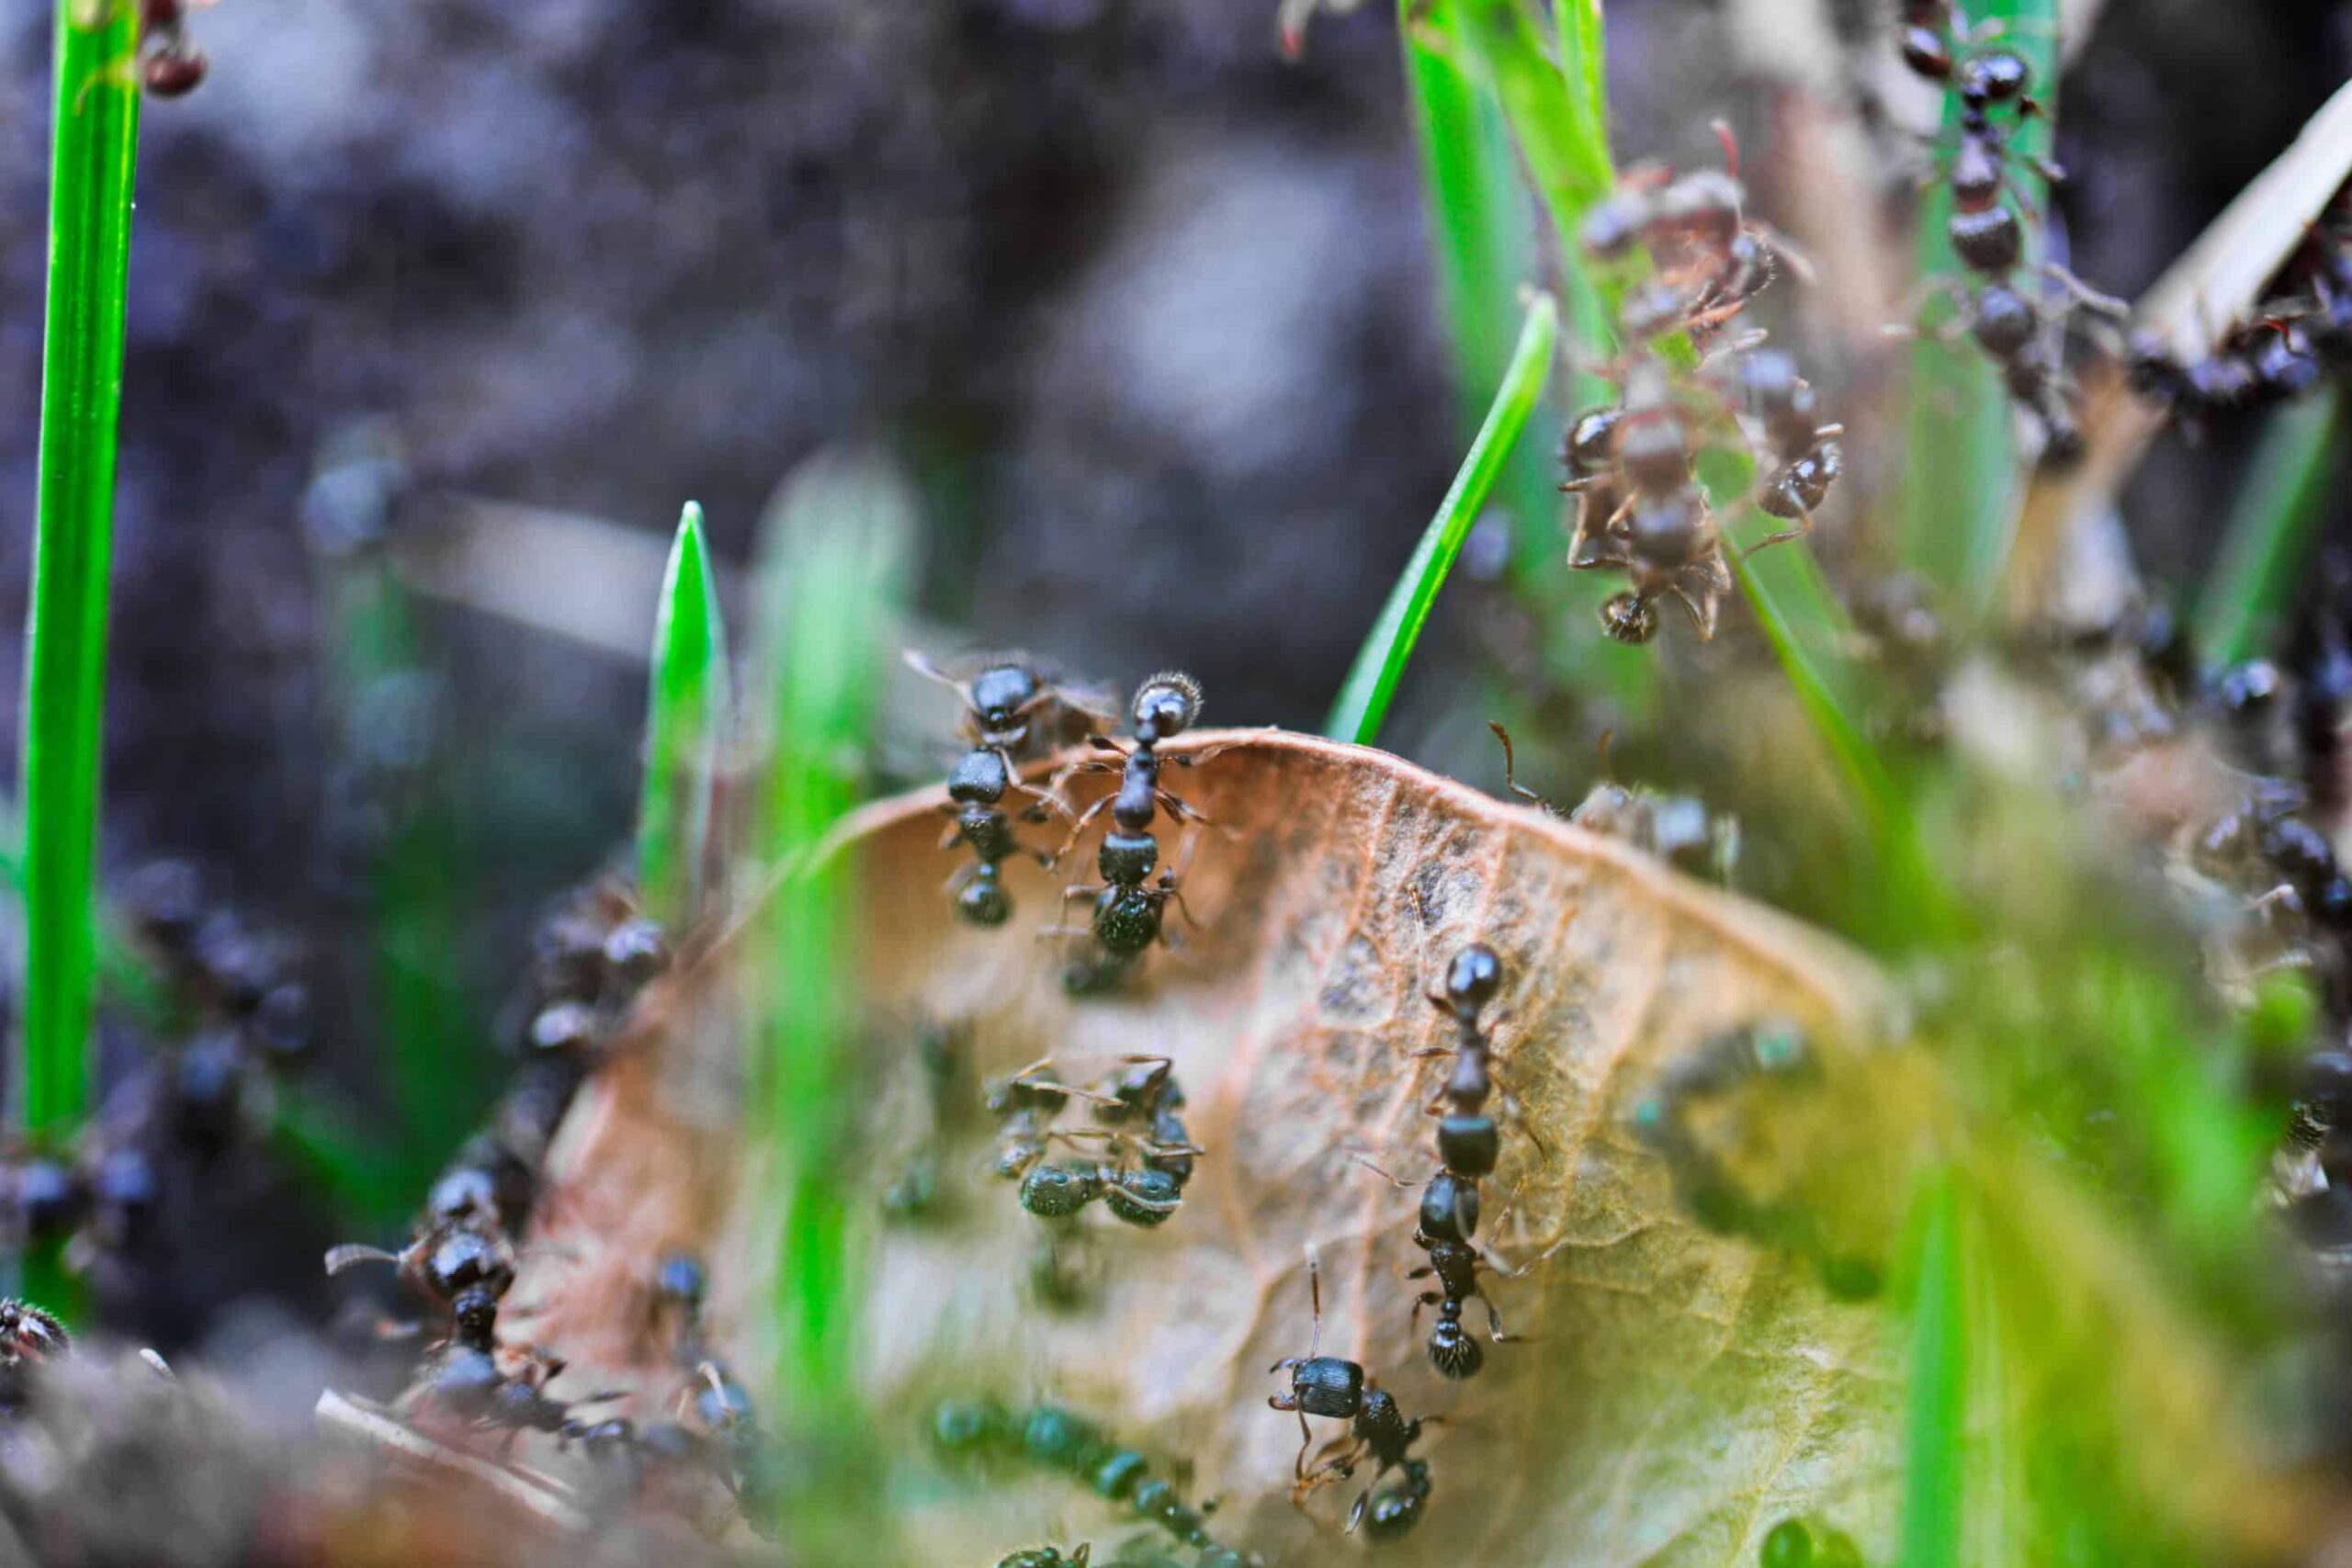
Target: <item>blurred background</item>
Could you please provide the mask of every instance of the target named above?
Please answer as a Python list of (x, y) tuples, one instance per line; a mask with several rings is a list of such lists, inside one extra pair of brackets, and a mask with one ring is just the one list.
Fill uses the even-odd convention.
[[(763, 504), (782, 479), (820, 448), (878, 446), (913, 481), (923, 513), (917, 610), (933, 653), (1016, 644), (1121, 685), (1171, 664), (1205, 682), (1210, 723), (1315, 726), (1463, 449), (1392, 13), (1378, 6), (1317, 17), (1296, 62), (1278, 51), (1272, 0), (423, 0), (399, 7), (223, 0), (190, 18), (212, 75), (189, 99), (149, 104), (141, 146), (119, 508), (104, 860), (112, 882), (160, 856), (193, 862), (207, 893), (296, 942), (317, 1015), (319, 1068), (367, 1115), (390, 1033), (432, 1031), (495, 1084), (501, 1006), (537, 910), (613, 855), (633, 811), (654, 585), (683, 500), (702, 502), (729, 592), (741, 588)], [(1890, 53), (1879, 0), (1611, 0), (1610, 63), (1620, 159), (1714, 160), (1713, 115), (1736, 126), (1756, 208), (1860, 285), (1771, 299), (1832, 402), (1884, 395), (1882, 322), (1900, 316), (1917, 130), (1933, 117)], [(2127, 299), (2146, 286), (2352, 69), (2352, 6), (2312, 0), (2073, 4), (2058, 157), (2074, 174), (2053, 229), (2077, 273)], [(18, 6), (0, 24), (0, 618), (21, 616), (33, 496), (48, 145), (46, 17)], [(1448, 592), (1387, 741), (1491, 788), (1500, 768), (1469, 694), (1502, 590)], [(2145, 567), (2170, 582), (2200, 571), (2245, 443), (2221, 430), (2195, 455), (2170, 440), (2134, 487), (2126, 519)], [(316, 1292), (315, 1251), (279, 1230), (209, 1247), (158, 1296), (118, 1302), (128, 1329), (170, 1349), (217, 1303), (264, 1280)], [(935, 776), (929, 706), (896, 736), (887, 785)], [(388, 917), (439, 935), (423, 979), (378, 963)], [(1755, 630), (1737, 607), (1717, 644), (1663, 654), (1703, 668), (1755, 658)], [(1492, 578), (1507, 530), (1548, 536), (1557, 516), (1498, 514), (1466, 562)], [(1555, 750), (1586, 758), (1600, 723), (1565, 692)], [(1826, 538), (1888, 478), (1865, 451)], [(260, 1188), (207, 1197), (278, 1215), (288, 1194)], [(17, 641), (3, 637), (0, 692), (18, 689)]]

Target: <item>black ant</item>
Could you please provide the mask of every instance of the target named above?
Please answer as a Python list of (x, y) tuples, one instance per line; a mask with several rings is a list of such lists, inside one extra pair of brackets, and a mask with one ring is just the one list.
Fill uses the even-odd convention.
[(28, 1398), (34, 1374), (72, 1353), (72, 1339), (61, 1318), (27, 1300), (9, 1298), (0, 1301), (0, 1413), (21, 1410)]
[(407, 1247), (398, 1253), (357, 1243), (331, 1247), (325, 1256), (325, 1271), (332, 1276), (364, 1262), (388, 1262), (396, 1266), (402, 1280), (437, 1307), (449, 1308), (462, 1293), (478, 1285), (502, 1299), (515, 1280), (514, 1248), (494, 1224), (477, 1213), (469, 1212), (456, 1217), (428, 1221)]
[(1738, 147), (1728, 125), (1719, 120), (1713, 127), (1725, 152), (1726, 167), (1678, 175), (1663, 165), (1650, 164), (1628, 172), (1612, 193), (1590, 209), (1578, 237), (1587, 253), (1601, 262), (1622, 258), (1639, 242), (1657, 269), (1652, 279), (1629, 293), (1619, 321), (1627, 340), (1641, 344), (1670, 333), (1686, 332), (1702, 345), (1771, 282), (1783, 260), (1804, 276), (1811, 269), (1786, 239), (1746, 215), (1746, 190), (1738, 178)]
[[(1181, 672), (1164, 671), (1148, 679), (1137, 689), (1131, 714), (1136, 737), (1130, 748), (1100, 734), (1089, 736), (1089, 745), (1119, 754), (1121, 761), (1095, 760), (1075, 764), (1071, 772), (1119, 771), (1121, 785), (1080, 816), (1061, 853), (1073, 847), (1089, 822), (1107, 807), (1114, 826), (1104, 837), (1096, 862), (1103, 883), (1067, 887), (1064, 901), (1088, 897), (1095, 900), (1089, 930), (1103, 959), (1114, 965), (1132, 963), (1155, 942), (1165, 940), (1162, 911), (1171, 899), (1192, 919), (1181, 891), (1182, 865), (1192, 844), (1188, 839), (1178, 865), (1160, 868), (1156, 882), (1150, 878), (1159, 861), (1159, 846), (1152, 829), (1159, 808), (1180, 822), (1206, 822), (1204, 815), (1160, 785), (1161, 746), (1195, 724), (1203, 703), (1199, 683)], [(1172, 759), (1187, 767), (1205, 759), (1205, 754)], [(1080, 934), (1057, 926), (1044, 934)]]
[(1056, 857), (1019, 842), (1001, 803), (1009, 792), (1033, 797), (1027, 819), (1039, 821), (1047, 808), (1068, 814), (1056, 795), (1017, 781), (1015, 760), (1049, 750), (1073, 725), (1108, 717), (1109, 709), (1091, 694), (1064, 687), (1023, 655), (994, 655), (972, 662), (968, 679), (942, 669), (910, 649), (905, 661), (919, 673), (956, 689), (965, 706), (959, 728), (971, 748), (953, 767), (948, 781), (949, 804), (941, 808), (956, 821), (940, 844), (944, 850), (960, 841), (971, 847), (975, 860), (957, 870), (948, 886), (960, 913), (974, 925), (1001, 926), (1012, 911), (999, 869), (1003, 861), (1022, 853), (1050, 868)]
[[(1023, 1177), (1020, 1201), (1029, 1212), (1047, 1219), (1071, 1219), (1098, 1199), (1121, 1221), (1148, 1228), (1163, 1223), (1175, 1213), (1202, 1149), (1192, 1143), (1180, 1113), (1184, 1101), (1166, 1056), (1129, 1056), (1125, 1068), (1105, 1078), (1101, 1089), (1078, 1089), (1036, 1076), (1051, 1066), (1049, 1058), (1032, 1065), (991, 1090), (990, 1104), (1008, 1131), (997, 1162), (1000, 1175)], [(1071, 1142), (1103, 1140), (1120, 1155), (1118, 1162), (1039, 1163), (1049, 1139)], [(1051, 1123), (1072, 1096), (1091, 1101), (1096, 1128), (1058, 1130)]]
[(1791, 356), (1778, 350), (1759, 348), (1740, 357), (1733, 378), (1743, 412), (1760, 427), (1764, 446), (1777, 466), (1760, 481), (1758, 505), (1768, 514), (1793, 522), (1795, 526), (1772, 533), (1749, 548), (1756, 549), (1801, 536), (1810, 531), (1814, 514), (1842, 471), (1841, 423), (1819, 423), (1818, 399)]
[[(1706, 869), (1728, 886), (1741, 849), (1739, 824), (1736, 816), (1711, 814), (1697, 796), (1661, 795), (1644, 787), (1621, 785), (1610, 776), (1609, 747), (1614, 732), (1605, 730), (1600, 739), (1601, 777), (1573, 809), (1563, 813), (1550, 799), (1515, 781), (1515, 750), (1509, 732), (1499, 722), (1488, 721), (1504, 750), (1507, 791), (1543, 811), (1587, 830), (1621, 840), (1682, 869)], [(1704, 865), (1694, 865), (1689, 857), (1701, 849), (1709, 852)]]
[[(1408, 1451), (1435, 1418), (1405, 1420), (1397, 1404), (1356, 1361), (1319, 1355), (1320, 1305), (1319, 1260), (1311, 1244), (1306, 1250), (1313, 1322), (1309, 1355), (1278, 1359), (1269, 1371), (1289, 1373), (1288, 1390), (1268, 1396), (1270, 1408), (1297, 1414), (1303, 1443), (1295, 1463), (1294, 1501), (1301, 1503), (1316, 1486), (1350, 1478), (1368, 1454), (1375, 1463), (1374, 1484), (1359, 1496), (1350, 1513), (1348, 1528), (1352, 1532), (1373, 1508), (1373, 1534), (1375, 1540), (1391, 1540), (1407, 1532), (1418, 1520), (1430, 1491), (1427, 1465)], [(1309, 1468), (1306, 1458), (1314, 1440), (1307, 1416), (1349, 1421), (1349, 1430), (1325, 1446), (1329, 1456)], [(1378, 1478), (1393, 1468), (1404, 1471), (1404, 1486), (1382, 1495), (1380, 1507), (1373, 1507)]]
[[(1603, 630), (1614, 640), (1635, 644), (1650, 641), (1657, 634), (1656, 599), (1670, 591), (1684, 605), (1703, 641), (1712, 637), (1721, 600), (1732, 583), (1706, 496), (1694, 480), (1690, 437), (1670, 373), (1662, 358), (1637, 355), (1623, 376), (1622, 400), (1614, 409), (1586, 411), (1573, 425), (1569, 444), (1571, 476), (1559, 488), (1581, 494), (1568, 562), (1575, 568), (1623, 567), (1632, 574), (1634, 587), (1606, 601), (1601, 611)], [(1607, 445), (1607, 465), (1598, 467), (1601, 444)], [(1615, 502), (1605, 513), (1597, 501)]]
[(206, 78), (209, 63), (206, 56), (188, 40), (184, 22), (187, 0), (141, 0), (140, 70), (141, 82), (148, 95), (166, 98), (182, 96), (195, 89)]

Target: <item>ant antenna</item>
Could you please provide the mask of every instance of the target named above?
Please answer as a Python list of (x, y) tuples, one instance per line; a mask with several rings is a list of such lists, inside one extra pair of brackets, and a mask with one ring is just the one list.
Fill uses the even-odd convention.
[(1723, 148), (1726, 163), (1726, 172), (1733, 179), (1737, 179), (1739, 172), (1739, 152), (1736, 134), (1727, 120), (1718, 118), (1711, 121), (1710, 128), (1714, 133)]
[(1319, 1254), (1316, 1244), (1310, 1239), (1304, 1247), (1309, 1277), (1312, 1316), (1309, 1359), (1314, 1359), (1319, 1352), (1320, 1313)]

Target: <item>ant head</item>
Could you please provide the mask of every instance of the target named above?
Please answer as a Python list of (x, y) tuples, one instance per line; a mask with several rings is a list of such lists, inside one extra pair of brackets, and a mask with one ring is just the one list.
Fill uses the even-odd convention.
[(1600, 618), (1604, 634), (1613, 640), (1629, 645), (1645, 645), (1655, 637), (1657, 628), (1656, 603), (1633, 591), (1624, 591), (1611, 596), (1600, 606)]
[(1502, 978), (1502, 963), (1496, 952), (1485, 943), (1474, 943), (1455, 954), (1447, 967), (1444, 987), (1447, 1002), (1458, 1011), (1473, 1013), (1491, 1001), (1498, 991)]
[(1203, 700), (1201, 687), (1192, 677), (1178, 671), (1163, 671), (1148, 679), (1138, 688), (1131, 712), (1138, 738), (1155, 742), (1169, 739), (1183, 732), (1197, 719)]
[(1037, 698), (1043, 684), (1036, 670), (1018, 660), (1005, 659), (990, 662), (971, 680), (968, 701), (973, 711), (990, 733), (1019, 728), (1024, 709)]
[(22, 1359), (40, 1363), (67, 1352), (71, 1347), (70, 1337), (60, 1318), (29, 1302), (11, 1299), (0, 1302), (0, 1362), (14, 1362)]
[(1612, 405), (1600, 405), (1581, 412), (1564, 434), (1561, 453), (1562, 461), (1571, 474), (1581, 477), (1600, 471), (1611, 460), (1613, 437), (1623, 411)]
[(2031, 68), (2023, 56), (2011, 50), (1995, 50), (1971, 58), (1960, 68), (1959, 87), (1962, 104), (1973, 108), (2016, 101), (2031, 102), (2024, 96), (2031, 80)]
[(1949, 80), (1953, 63), (1950, 48), (1939, 32), (1932, 28), (1914, 24), (1904, 26), (1900, 35), (1900, 53), (1906, 66), (1917, 74), (1928, 80), (1940, 83)]

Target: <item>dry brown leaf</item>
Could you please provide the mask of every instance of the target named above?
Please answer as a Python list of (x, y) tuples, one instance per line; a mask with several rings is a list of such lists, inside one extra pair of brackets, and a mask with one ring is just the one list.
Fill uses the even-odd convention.
[[(867, 1360), (879, 1407), (911, 1438), (933, 1398), (950, 1393), (1065, 1401), (1164, 1461), (1191, 1461), (1193, 1495), (1220, 1497), (1219, 1533), (1275, 1555), (1329, 1541), (1352, 1487), (1322, 1493), (1309, 1521), (1289, 1501), (1295, 1421), (1266, 1408), (1270, 1361), (1307, 1348), (1305, 1243), (1319, 1246), (1326, 1273), (1325, 1347), (1363, 1360), (1408, 1410), (1453, 1421), (1426, 1439), (1437, 1483), (1428, 1519), (1394, 1555), (1569, 1562), (1751, 1563), (1764, 1531), (1794, 1512), (1829, 1518), (1880, 1552), (1890, 1543), (1893, 1383), (1876, 1314), (1829, 1301), (1806, 1262), (1702, 1231), (1677, 1207), (1667, 1169), (1625, 1130), (1626, 1109), (1666, 1065), (1721, 1030), (1772, 1017), (1798, 1021), (1830, 1053), (1862, 1048), (1881, 994), (1871, 971), (1846, 951), (1776, 915), (1673, 875), (1640, 853), (1365, 749), (1269, 731), (1200, 735), (1170, 751), (1215, 755), (1169, 780), (1209, 813), (1185, 888), (1205, 928), (1149, 958), (1127, 995), (1073, 1001), (1058, 984), (1065, 947), (1023, 930), (1049, 919), (1057, 888), (1042, 873), (1014, 882), (1022, 917), (994, 932), (960, 924), (943, 895), (936, 791), (861, 811), (842, 838), (865, 889), (867, 998), (910, 1043), (919, 1017), (967, 1022), (979, 1073), (1136, 1051), (1173, 1056), (1204, 1157), (1180, 1214), (1156, 1233), (1087, 1218), (1103, 1281), (1096, 1309), (1060, 1316), (1035, 1304), (1023, 1281), (1041, 1227), (985, 1169), (980, 1138), (953, 1151), (961, 1222), (937, 1230), (886, 1230), (876, 1247)], [(1473, 939), (1498, 946), (1510, 970), (1496, 1018), (1498, 1062), (1550, 1161), (1517, 1134), (1488, 1190), (1487, 1237), (1514, 1260), (1559, 1248), (1527, 1278), (1494, 1285), (1509, 1326), (1543, 1342), (1497, 1347), (1470, 1383), (1438, 1379), (1408, 1328), (1415, 1202), (1350, 1156), (1417, 1178), (1432, 1168), (1433, 1120), (1422, 1112), (1442, 1065), (1409, 1054), (1445, 1038), (1445, 1022), (1423, 998), (1448, 957)], [(557, 1159), (560, 1218), (629, 1212), (639, 1269), (696, 1204), (656, 1192), (626, 1103), (649, 1087), (642, 1072), (594, 1086)], [(911, 1520), (930, 1562), (975, 1562), (1047, 1535), (1112, 1537), (1133, 1526), (1062, 1483)], [(711, 1247), (719, 1303), (762, 1300), (770, 1215), (753, 1194)], [(911, 1055), (871, 1064), (882, 1100), (902, 1104)], [(578, 1347), (550, 1320), (547, 1339), (603, 1363), (615, 1346)], [(639, 1345), (639, 1377), (674, 1379), (653, 1347)], [(884, 1133), (872, 1190), (906, 1146)], [(548, 1240), (570, 1251), (584, 1242), (560, 1222)]]

